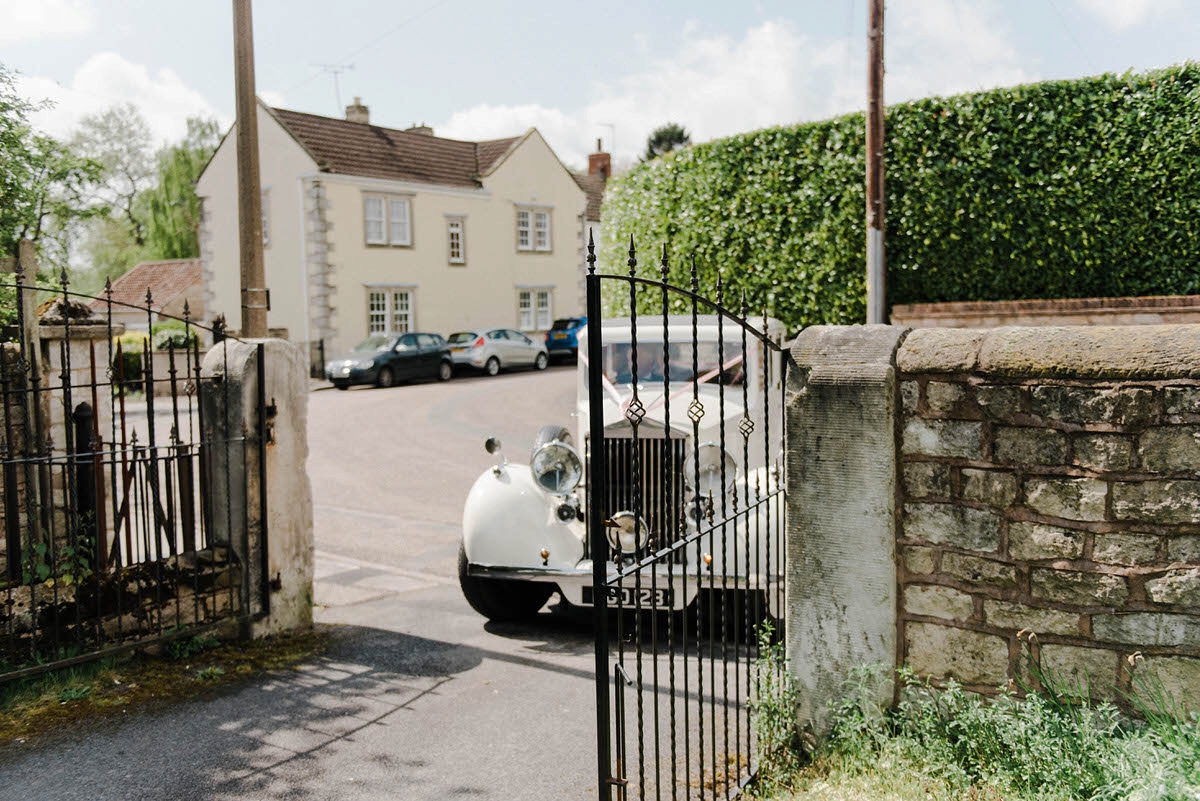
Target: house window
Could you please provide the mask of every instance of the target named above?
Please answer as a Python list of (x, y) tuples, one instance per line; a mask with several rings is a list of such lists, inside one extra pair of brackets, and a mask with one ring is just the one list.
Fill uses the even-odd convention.
[(400, 196), (364, 194), (364, 224), (365, 242), (369, 245), (389, 245), (408, 246), (412, 245), (411, 228), (411, 204), (409, 198)]
[(517, 250), (522, 251), (536, 251), (547, 252), (551, 250), (551, 223), (549, 210), (517, 208)]
[(392, 335), (405, 333), (411, 330), (413, 321), (412, 292), (406, 289), (381, 288), (368, 291), (368, 334), (383, 334)]
[(465, 264), (464, 220), (460, 217), (449, 217), (447, 221), (448, 247), (448, 259), (450, 264), (460, 265)]
[(518, 292), (518, 326), (522, 331), (548, 330), (552, 323), (552, 314), (551, 289), (525, 289)]

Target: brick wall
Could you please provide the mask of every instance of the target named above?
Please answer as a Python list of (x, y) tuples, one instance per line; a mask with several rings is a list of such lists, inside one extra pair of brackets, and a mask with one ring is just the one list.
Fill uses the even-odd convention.
[(1133, 689), (1129, 667), (1154, 676), (1181, 698), (1200, 698), (1200, 325), (1165, 329), (1157, 348), (1131, 348), (1131, 342), (1156, 340), (1153, 329), (1041, 329), (1036, 337), (1024, 332), (913, 331), (897, 350), (899, 473), (897, 506), (898, 658), (922, 674), (953, 677), (975, 690), (990, 691), (1021, 674), (1022, 630), (1034, 631), (1042, 666), (1061, 678), (1090, 681), (1094, 696), (1117, 698)]
[(1200, 323), (1200, 296), (1149, 296), (1143, 297), (1089, 298), (1037, 300), (957, 302), (893, 305), (890, 318), (893, 325), (916, 327), (992, 328), (1003, 326), (1119, 325), (1188, 324)]

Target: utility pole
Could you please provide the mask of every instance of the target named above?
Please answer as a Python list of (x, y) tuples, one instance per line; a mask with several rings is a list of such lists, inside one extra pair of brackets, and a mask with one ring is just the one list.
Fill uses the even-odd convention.
[(868, 100), (866, 120), (867, 284), (867, 323), (887, 323), (885, 240), (884, 165), (884, 116), (883, 93), (884, 71), (884, 0), (869, 0), (868, 25)]
[(262, 241), (262, 206), (257, 124), (257, 108), (255, 87), (251, 0), (233, 0), (235, 48), (235, 70), (239, 235), (241, 290), (241, 336), (255, 338), (267, 337), (267, 314), (269, 307), (269, 294), (266, 287)]

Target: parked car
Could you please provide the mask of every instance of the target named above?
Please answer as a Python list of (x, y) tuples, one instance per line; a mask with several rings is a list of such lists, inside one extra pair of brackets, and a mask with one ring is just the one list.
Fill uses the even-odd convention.
[(578, 355), (578, 334), (586, 327), (586, 317), (561, 318), (554, 321), (550, 330), (545, 333), (545, 344), (551, 358), (558, 356), (568, 356), (574, 360)]
[[(744, 499), (771, 496), (782, 483), (775, 469), (782, 454), (782, 403), (766, 400), (770, 393), (780, 394), (780, 354), (773, 350), (765, 366), (761, 345), (744, 354), (726, 323), (723, 340), (715, 317), (699, 317), (694, 341), (692, 317), (669, 317), (665, 349), (662, 325), (638, 324), (635, 368), (629, 319), (603, 323), (604, 447), (607, 463), (602, 513), (608, 525), (603, 542), (588, 546), (585, 521), (588, 487), (589, 366), (580, 358), (575, 436), (567, 426), (547, 425), (536, 435), (528, 463), (504, 459), (478, 477), (465, 502), (459, 562), (460, 589), (472, 607), (490, 620), (510, 620), (534, 615), (557, 589), (569, 604), (591, 606), (593, 591), (593, 563), (588, 551), (605, 553), (608, 574), (689, 537), (702, 545), (680, 547), (671, 566), (655, 565), (657, 591), (638, 600), (656, 608), (684, 609), (698, 597), (697, 570), (722, 577), (721, 586), (759, 591), (781, 579), (770, 570), (747, 571), (747, 565), (772, 562), (762, 545), (779, 537), (780, 526), (769, 503), (751, 505)], [(757, 532), (739, 545), (736, 537), (725, 538), (721, 514), (742, 509), (734, 531)], [(641, 414), (636, 436), (629, 416), (635, 383)], [(780, 343), (785, 328), (771, 319), (765, 332), (773, 342)], [(485, 445), (490, 454), (499, 452), (499, 441), (491, 437)], [(586, 330), (578, 346), (586, 353)]]
[(523, 333), (512, 329), (499, 328), (483, 331), (463, 331), (452, 333), (448, 338), (453, 361), (456, 366), (480, 370), (493, 377), (503, 369), (514, 367), (532, 367), (538, 370), (545, 369), (549, 362), (549, 355), (544, 344), (535, 341)]
[(408, 333), (400, 335), (374, 334), (362, 341), (348, 353), (327, 361), (326, 376), (338, 390), (344, 390), (355, 384), (370, 384), (382, 387), (390, 387), (401, 381), (427, 377), (447, 380), (453, 376), (453, 364), (450, 347), (440, 335), (429, 333)]

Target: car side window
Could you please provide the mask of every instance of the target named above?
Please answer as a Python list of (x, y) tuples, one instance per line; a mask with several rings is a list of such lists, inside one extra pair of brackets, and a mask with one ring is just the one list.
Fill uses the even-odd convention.
[(421, 334), (417, 337), (422, 350), (437, 350), (440, 346), (437, 340), (433, 336), (426, 334)]
[(487, 334), (487, 337), (491, 339), (498, 339), (503, 340), (509, 338), (504, 330), (493, 330)]
[(396, 351), (409, 351), (417, 349), (417, 339), (415, 335), (410, 334), (401, 337), (396, 347)]
[(522, 333), (514, 331), (508, 331), (508, 337), (519, 342), (527, 345), (531, 345), (532, 341), (529, 337)]

